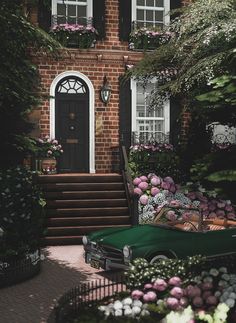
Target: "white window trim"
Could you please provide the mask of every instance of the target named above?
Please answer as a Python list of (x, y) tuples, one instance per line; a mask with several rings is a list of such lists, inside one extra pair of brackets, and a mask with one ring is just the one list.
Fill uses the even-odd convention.
[[(164, 8), (164, 22), (163, 20), (164, 25), (168, 25), (170, 22), (170, 13), (169, 15), (170, 9), (170, 1), (172, 0), (164, 0), (164, 7), (155, 7), (157, 9), (162, 9)], [(132, 8), (131, 17), (131, 21), (136, 21), (137, 19), (137, 13), (136, 6), (137, 0), (132, 0)], [(148, 8), (153, 9), (154, 7), (142, 6), (138, 6), (141, 8), (146, 9)]]
[(55, 77), (51, 84), (50, 89), (50, 137), (51, 139), (55, 138), (55, 92), (57, 84), (64, 78), (71, 76), (75, 76), (83, 80), (87, 85), (89, 89), (89, 173), (95, 173), (95, 96), (94, 87), (92, 83), (89, 78), (85, 75), (77, 71), (67, 71), (61, 73)]
[(131, 79), (130, 88), (131, 86), (131, 106), (132, 104), (131, 113), (131, 131), (133, 132), (137, 132), (137, 120), (163, 120), (164, 118), (164, 122), (165, 134), (169, 134), (170, 130), (170, 100), (168, 100), (164, 103), (163, 107), (164, 111), (164, 117), (157, 117), (137, 118), (137, 113), (136, 115), (137, 107), (137, 81), (133, 79)]
[[(57, 15), (57, 6), (58, 2), (60, 4), (79, 5), (84, 5), (84, 2), (80, 2), (71, 0), (50, 0), (52, 1), (51, 5), (52, 11), (52, 15)], [(91, 0), (87, 0), (87, 18), (93, 17), (93, 1)]]

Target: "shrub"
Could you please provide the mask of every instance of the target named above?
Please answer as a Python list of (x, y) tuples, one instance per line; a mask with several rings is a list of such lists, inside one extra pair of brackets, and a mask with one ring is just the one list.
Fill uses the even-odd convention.
[(0, 207), (1, 211), (0, 218), (0, 227), (3, 231), (3, 240), (0, 246), (0, 256), (15, 255), (21, 255), (27, 252), (33, 251), (39, 247), (40, 238), (42, 233), (43, 217), (43, 207), (45, 203), (43, 199), (42, 194), (38, 186), (34, 182), (32, 172), (23, 167), (14, 168), (0, 171), (0, 188), (1, 194)]

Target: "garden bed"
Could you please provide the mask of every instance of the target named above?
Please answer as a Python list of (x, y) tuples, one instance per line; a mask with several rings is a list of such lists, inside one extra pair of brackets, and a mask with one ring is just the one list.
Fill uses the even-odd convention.
[(41, 266), (40, 261), (40, 250), (36, 250), (35, 252), (29, 253), (21, 257), (17, 256), (13, 256), (3, 257), (0, 258), (0, 287), (4, 287), (24, 281), (38, 274), (40, 271)]

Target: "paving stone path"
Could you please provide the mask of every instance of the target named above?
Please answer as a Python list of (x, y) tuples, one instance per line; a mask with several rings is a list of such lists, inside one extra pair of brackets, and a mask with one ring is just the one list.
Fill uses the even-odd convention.
[(58, 298), (71, 288), (83, 282), (99, 279), (108, 278), (104, 272), (92, 268), (84, 263), (82, 246), (59, 246), (55, 247), (49, 247), (42, 250), (42, 252), (45, 258), (42, 262), (42, 268), (40, 274), (33, 278), (23, 283), (0, 289), (0, 323), (44, 323), (46, 322), (50, 312)]

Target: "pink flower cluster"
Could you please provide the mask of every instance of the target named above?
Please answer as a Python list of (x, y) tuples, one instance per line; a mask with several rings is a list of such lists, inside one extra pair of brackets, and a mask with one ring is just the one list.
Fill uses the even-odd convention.
[(173, 145), (167, 143), (161, 144), (158, 143), (154, 144), (137, 144), (130, 147), (130, 152), (142, 151), (153, 152), (161, 152), (172, 151), (174, 150)]
[(186, 195), (192, 202), (195, 201), (200, 201), (200, 203), (199, 207), (202, 212), (203, 216), (207, 218), (216, 218), (225, 219), (223, 218), (232, 219), (236, 219), (236, 212), (234, 206), (232, 205), (230, 200), (227, 200), (208, 198), (205, 196), (200, 192), (191, 192)]
[(76, 24), (56, 24), (58, 25), (54, 25), (51, 29), (52, 32), (57, 32), (62, 31), (73, 32), (90, 33), (97, 33), (96, 29), (93, 26), (89, 25), (88, 26)]
[(136, 177), (133, 181), (134, 187), (135, 185), (134, 192), (139, 195), (140, 195), (140, 203), (145, 206), (148, 202), (149, 195), (153, 196), (154, 197), (155, 196), (163, 190), (167, 190), (173, 193), (177, 191), (178, 187), (174, 182), (174, 180), (170, 177), (166, 177), (163, 179), (160, 177), (154, 174), (149, 174), (148, 176), (144, 176)]
[(189, 304), (195, 309), (206, 309), (217, 306), (219, 302), (219, 297), (215, 296), (216, 289), (212, 282), (203, 281), (197, 285), (190, 284), (184, 287), (180, 278), (176, 276), (171, 278), (167, 281), (163, 279), (157, 279), (152, 283), (148, 283), (144, 285), (143, 290), (133, 290), (130, 296), (134, 299), (138, 299), (146, 303), (154, 302), (158, 300), (158, 299), (162, 299), (167, 307), (171, 310), (180, 310), (186, 308)]

